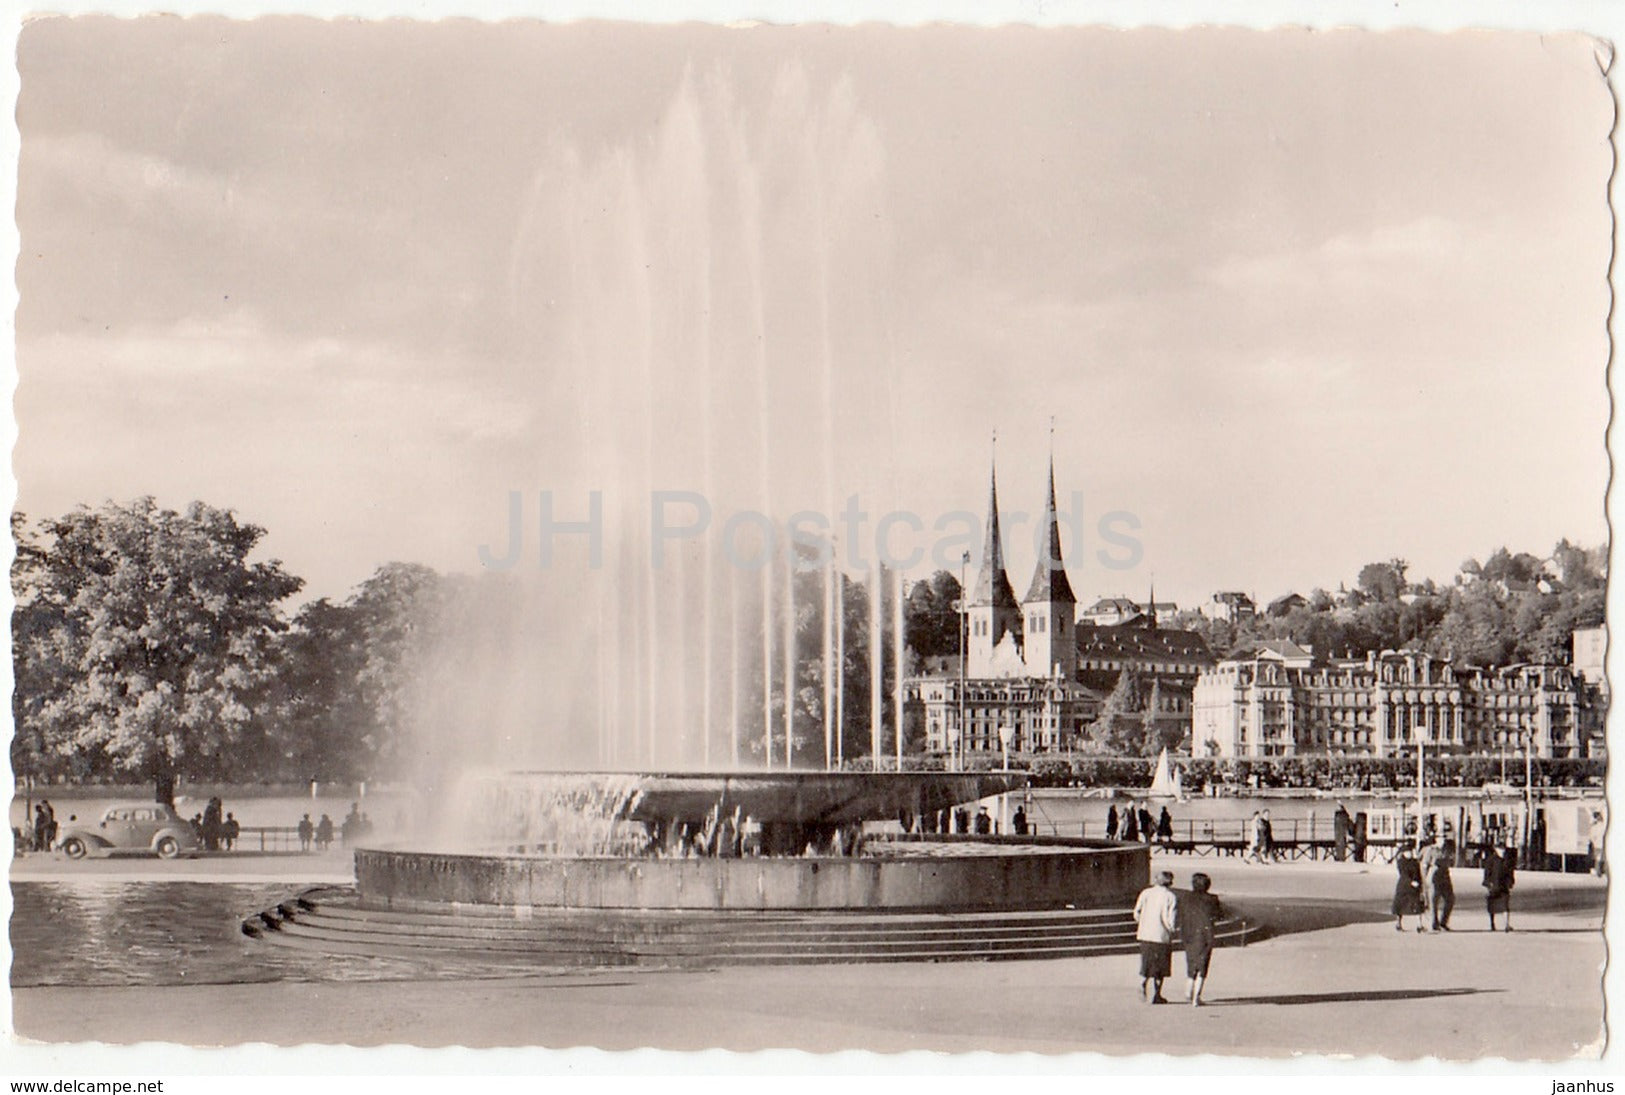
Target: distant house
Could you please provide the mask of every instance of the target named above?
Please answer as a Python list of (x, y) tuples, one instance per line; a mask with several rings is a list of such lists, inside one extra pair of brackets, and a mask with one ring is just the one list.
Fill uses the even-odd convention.
[(1290, 668), (1306, 668), (1313, 664), (1315, 656), (1312, 646), (1302, 646), (1288, 639), (1272, 639), (1256, 644), (1253, 648), (1250, 657), (1259, 661), (1271, 661), (1278, 662)]
[(1144, 617), (1154, 614), (1160, 620), (1170, 619), (1180, 610), (1176, 602), (1139, 602), (1124, 596), (1100, 598), (1087, 609), (1079, 613), (1078, 622), (1103, 626), (1114, 626), (1125, 623), (1137, 617)]
[(1266, 610), (1266, 616), (1273, 618), (1283, 617), (1294, 611), (1308, 607), (1308, 601), (1302, 595), (1295, 593), (1289, 593), (1270, 602)]
[(1257, 615), (1256, 605), (1252, 598), (1242, 591), (1222, 591), (1213, 594), (1211, 600), (1202, 606), (1200, 611), (1206, 618), (1232, 623), (1237, 623), (1253, 618)]
[(1576, 628), (1572, 634), (1572, 664), (1575, 674), (1589, 683), (1606, 687), (1605, 658), (1607, 643), (1607, 629), (1604, 625), (1586, 628)]

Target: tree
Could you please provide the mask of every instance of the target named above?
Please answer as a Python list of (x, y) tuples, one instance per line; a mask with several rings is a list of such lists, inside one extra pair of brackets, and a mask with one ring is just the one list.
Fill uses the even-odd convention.
[(288, 779), (356, 780), (371, 775), (375, 748), (384, 735), (376, 720), (376, 713), (357, 686), (368, 661), (359, 613), (353, 603), (333, 604), (324, 597), (304, 606), (278, 642), (275, 732), (267, 744), (266, 769)]
[(1117, 681), (1089, 732), (1092, 747), (1098, 752), (1117, 755), (1140, 755), (1144, 739), (1144, 701), (1138, 675), (1131, 670), (1124, 669), (1120, 674)]
[(277, 606), (301, 587), (301, 580), (284, 572), (279, 561), (249, 562), (265, 530), (238, 521), (234, 513), (195, 501), (182, 513), (160, 508), (150, 496), (126, 505), (108, 504), (94, 511), (84, 508), (42, 524), (24, 572), (30, 626), (18, 636), (17, 665), (29, 691), (13, 701), (51, 751), (99, 754), (113, 769), (152, 778), (157, 800), (171, 802), (177, 774), (219, 770), (256, 724), (270, 676), (268, 648), (285, 625)]
[(1386, 562), (1375, 562), (1367, 564), (1360, 570), (1357, 580), (1358, 588), (1374, 599), (1380, 601), (1395, 601), (1405, 590), (1405, 575), (1409, 565), (1405, 560), (1395, 558)]
[(958, 605), (961, 595), (960, 583), (954, 575), (945, 570), (939, 570), (929, 580), (915, 583), (911, 589), (905, 603), (905, 632), (907, 645), (922, 657), (958, 656), (961, 640), (961, 615)]

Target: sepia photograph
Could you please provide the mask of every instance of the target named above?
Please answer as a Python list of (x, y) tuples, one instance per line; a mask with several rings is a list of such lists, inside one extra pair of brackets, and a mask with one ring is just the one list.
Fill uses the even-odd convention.
[(1582, 31), (900, 24), (85, 15), (28, 17), (17, 34), (9, 980), (12, 1048), (282, 1046), (840, 1054), (1041, 1055), (1084, 1073), (1147, 1053), (1212, 1067), (1293, 1060), (1557, 1065), (1530, 1089), (1597, 1073), (1606, 1047), (1608, 519), (1616, 47)]

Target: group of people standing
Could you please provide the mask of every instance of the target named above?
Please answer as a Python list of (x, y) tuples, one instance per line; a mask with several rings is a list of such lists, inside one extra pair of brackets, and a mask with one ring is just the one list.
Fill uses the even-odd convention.
[[(1450, 866), (1455, 851), (1448, 841), (1441, 844), (1425, 834), (1414, 847), (1401, 846), (1395, 858), (1397, 877), (1391, 912), (1396, 917), (1395, 931), (1404, 931), (1405, 916), (1416, 916), (1416, 931), (1425, 932), (1429, 920), (1433, 931), (1451, 931), (1449, 921), (1456, 901)], [(1492, 933), (1496, 928), (1496, 916), (1502, 915), (1505, 931), (1511, 932), (1510, 897), (1516, 882), (1516, 848), (1509, 843), (1504, 849), (1487, 848), (1482, 866), (1482, 884), (1486, 892), (1486, 905)]]
[(204, 810), (190, 819), (190, 826), (206, 851), (233, 850), (240, 833), (240, 825), (232, 812), (224, 812), (222, 799), (216, 795), (208, 800)]
[(32, 823), (33, 851), (49, 851), (55, 843), (58, 829), (58, 824), (55, 817), (54, 809), (48, 800), (42, 799), (34, 808)]
[(1211, 891), (1211, 878), (1204, 873), (1193, 873), (1190, 891), (1181, 893), (1173, 890), (1174, 873), (1164, 870), (1157, 873), (1155, 884), (1140, 892), (1135, 905), (1136, 936), (1140, 951), (1140, 991), (1142, 998), (1153, 1004), (1169, 1003), (1162, 993), (1163, 981), (1171, 975), (1173, 943), (1176, 931), (1186, 952), (1188, 988), (1187, 999), (1192, 1006), (1201, 1006), (1216, 937), (1217, 925), (1223, 914), (1222, 905)]
[(1166, 806), (1161, 807), (1160, 815), (1154, 818), (1145, 802), (1137, 804), (1131, 800), (1120, 814), (1115, 803), (1109, 807), (1106, 822), (1106, 838), (1132, 842), (1138, 841), (1167, 843), (1173, 840), (1172, 818)]

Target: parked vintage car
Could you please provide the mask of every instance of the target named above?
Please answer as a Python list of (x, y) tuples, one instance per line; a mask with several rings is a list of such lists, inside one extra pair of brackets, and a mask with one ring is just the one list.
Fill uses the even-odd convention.
[(67, 857), (75, 859), (90, 855), (135, 854), (155, 854), (162, 858), (174, 858), (181, 855), (196, 855), (202, 847), (189, 823), (168, 806), (160, 803), (115, 804), (106, 809), (98, 823), (70, 821), (61, 827), (56, 845)]

